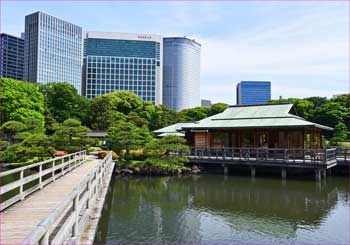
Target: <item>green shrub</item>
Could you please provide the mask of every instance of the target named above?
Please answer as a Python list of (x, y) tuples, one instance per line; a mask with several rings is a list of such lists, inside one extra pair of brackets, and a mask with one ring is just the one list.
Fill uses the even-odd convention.
[(90, 153), (91, 152), (101, 151), (103, 150), (99, 147), (90, 147), (86, 150)]
[[(110, 151), (99, 151), (97, 155), (99, 159), (104, 159), (107, 155), (109, 152)], [(112, 158), (113, 160), (117, 160), (119, 157), (113, 150), (112, 152)]]

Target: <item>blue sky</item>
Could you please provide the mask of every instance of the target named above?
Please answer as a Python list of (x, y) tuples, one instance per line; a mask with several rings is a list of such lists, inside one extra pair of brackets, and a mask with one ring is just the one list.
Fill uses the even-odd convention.
[(284, 97), (332, 96), (334, 94), (349, 92), (349, 2), (343, 1), (278, 2), (274, 1), (266, 2), (220, 2), (216, 1), (194, 2), (166, 2), (152, 1), (148, 2), (86, 1), (62, 1), (1, 1), (1, 32), (19, 35), (24, 29), (24, 16), (36, 11), (41, 11), (80, 25), (86, 31), (134, 32), (160, 34), (164, 36), (187, 36), (195, 39), (202, 44), (201, 71), (201, 98), (233, 104), (235, 100), (235, 85), (241, 80), (270, 80), (272, 84), (272, 97), (277, 99), (280, 95)]

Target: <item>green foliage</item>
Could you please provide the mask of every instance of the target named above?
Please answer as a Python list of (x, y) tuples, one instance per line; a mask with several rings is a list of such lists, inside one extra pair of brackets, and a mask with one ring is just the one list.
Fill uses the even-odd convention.
[(334, 129), (333, 136), (331, 139), (331, 144), (333, 145), (337, 145), (339, 141), (340, 142), (343, 142), (348, 140), (348, 134), (347, 129), (345, 124), (341, 122), (339, 122)]
[(169, 135), (171, 136), (166, 136), (160, 139), (155, 139), (146, 144), (144, 149), (146, 157), (145, 163), (152, 167), (159, 167), (168, 170), (180, 169), (184, 167), (184, 163), (188, 162), (188, 159), (180, 154), (174, 154), (182, 152), (180, 153), (188, 154), (190, 150), (186, 143), (186, 141), (183, 137), (173, 136)]
[(50, 141), (46, 135), (41, 133), (36, 133), (38, 134), (33, 134), (27, 137), (24, 141), (20, 143), (14, 144), (6, 148), (6, 149), (1, 156), (1, 160), (4, 162), (26, 162), (35, 157), (39, 159), (39, 160), (43, 160), (47, 157), (53, 156), (53, 149), (50, 145)]
[(2, 137), (8, 140), (10, 146), (11, 145), (15, 143), (15, 135), (26, 130), (27, 129), (26, 125), (20, 122), (16, 121), (9, 121), (5, 123), (0, 127), (0, 133)]
[(149, 126), (150, 130), (154, 130), (162, 128), (176, 123), (177, 121), (177, 113), (173, 110), (170, 109), (163, 105), (156, 105), (155, 108), (155, 113), (154, 113), (152, 118), (151, 118)]
[(208, 116), (211, 116), (222, 112), (229, 107), (228, 106), (228, 105), (224, 103), (217, 103), (213, 104), (210, 108), (209, 106)]
[(102, 148), (93, 146), (91, 148), (90, 146), (87, 150), (89, 153), (93, 152), (102, 151)]
[(209, 108), (205, 107), (197, 107), (189, 109), (182, 110), (182, 111), (178, 113), (178, 121), (197, 121), (206, 118), (208, 114), (209, 110)]
[(58, 122), (62, 122), (70, 118), (75, 118), (85, 123), (89, 120), (88, 119), (90, 108), (90, 101), (86, 97), (79, 95), (75, 87), (68, 83), (64, 82), (65, 83), (50, 83), (41, 85), (40, 88), (45, 97), (45, 100), (48, 111), (53, 118)]
[(39, 120), (41, 125), (44, 126), (44, 118), (43, 114), (44, 110), (44, 98), (42, 93), (38, 89), (36, 84), (16, 80), (8, 78), (0, 78), (0, 125), (7, 121), (12, 120), (22, 122), (28, 117), (35, 118)]
[(130, 150), (137, 149), (143, 147), (145, 143), (149, 141), (152, 137), (150, 132), (146, 127), (138, 128), (132, 123), (121, 120), (121, 121), (116, 122), (116, 124), (108, 129), (106, 138), (107, 144), (109, 148), (115, 151), (120, 155), (122, 154), (122, 150), (126, 150), (124, 157), (126, 159), (130, 158), (129, 157)]
[[(99, 151), (97, 155), (99, 159), (103, 159), (107, 156), (110, 151)], [(113, 160), (117, 160), (119, 158), (118, 154), (113, 151), (112, 152), (112, 158)]]
[(78, 151), (84, 149), (88, 148), (94, 141), (84, 136), (92, 130), (86, 127), (81, 125), (81, 122), (76, 119), (67, 119), (61, 124), (55, 126), (55, 132), (52, 137), (52, 142), (55, 149), (69, 152), (70, 153)]

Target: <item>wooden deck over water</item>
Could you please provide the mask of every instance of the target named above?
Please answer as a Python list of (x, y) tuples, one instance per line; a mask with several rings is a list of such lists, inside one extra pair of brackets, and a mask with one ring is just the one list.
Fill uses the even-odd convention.
[(55, 181), (49, 184), (41, 190), (36, 192), (29, 196), (23, 201), (17, 203), (2, 212), (1, 213), (0, 230), (1, 228), (0, 240), (0, 244), (20, 244), (36, 227), (44, 219), (64, 200), (83, 179), (87, 174), (97, 166), (99, 160), (91, 160), (93, 161), (88, 161)]

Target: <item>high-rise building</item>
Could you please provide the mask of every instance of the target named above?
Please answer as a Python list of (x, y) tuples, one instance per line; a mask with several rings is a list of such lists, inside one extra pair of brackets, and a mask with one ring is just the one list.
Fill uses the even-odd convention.
[(82, 54), (82, 28), (76, 25), (41, 12), (36, 12), (25, 17), (25, 56), (24, 79), (30, 82), (38, 82), (42, 83), (55, 82), (67, 82), (73, 85), (81, 94)]
[(201, 105), (200, 94), (200, 63), (201, 45), (195, 41), (184, 37), (170, 37), (163, 39), (164, 49), (164, 56), (163, 85), (163, 104), (169, 108), (179, 111), (188, 108), (192, 108)]
[(262, 104), (264, 104), (268, 102), (271, 98), (271, 82), (269, 81), (241, 81), (236, 87), (236, 103), (240, 105)]
[(144, 100), (153, 102), (155, 104), (162, 104), (162, 94), (163, 90), (162, 85), (162, 54), (163, 46), (162, 37), (158, 35), (142, 34), (117, 33), (99, 32), (88, 32), (84, 34), (84, 55), (83, 78), (83, 91), (87, 98), (93, 98), (100, 95), (114, 91), (121, 90), (130, 91), (134, 93)]
[(19, 80), (23, 80), (24, 56), (24, 40), (18, 37), (13, 36), (8, 34), (2, 33), (0, 36), (1, 41), (0, 56), (0, 77), (7, 77)]
[(213, 104), (211, 104), (211, 100), (207, 100), (203, 99), (201, 101), (201, 106), (204, 107), (209, 107)]

